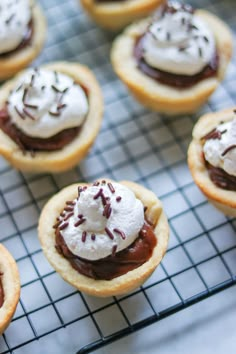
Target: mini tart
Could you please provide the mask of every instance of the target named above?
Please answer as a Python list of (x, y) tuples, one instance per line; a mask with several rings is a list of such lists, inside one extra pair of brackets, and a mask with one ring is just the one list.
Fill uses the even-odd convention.
[[(55, 248), (55, 231), (53, 228), (56, 218), (60, 213), (67, 200), (72, 200), (77, 197), (78, 193), (78, 183), (65, 188), (49, 200), (42, 212), (39, 221), (38, 232), (43, 251), (48, 260), (55, 269), (62, 277), (66, 281), (78, 289), (88, 294), (100, 297), (105, 297), (123, 294), (129, 292), (142, 284), (152, 273), (161, 261), (166, 251), (168, 242), (169, 231), (167, 219), (163, 211), (161, 203), (154, 193), (139, 185), (132, 182), (124, 181), (118, 183), (120, 183), (126, 186), (134, 192), (137, 198), (141, 200), (144, 205), (147, 206), (146, 216), (149, 221), (153, 223), (154, 227), (154, 232), (157, 238), (157, 243), (149, 260), (139, 267), (111, 280), (95, 280), (81, 274), (72, 268), (68, 260), (58, 253)], [(87, 185), (85, 184), (79, 184), (81, 186)]]
[(19, 300), (20, 294), (20, 280), (18, 271), (16, 263), (12, 256), (2, 244), (0, 244), (0, 272), (2, 273), (1, 278), (2, 285), (4, 294), (4, 301), (2, 307), (0, 307), (0, 334), (2, 334), (9, 324), (14, 314)]
[(31, 6), (32, 10), (33, 34), (30, 43), (21, 49), (14, 51), (10, 54), (2, 57), (0, 56), (0, 80), (4, 80), (9, 78), (14, 75), (21, 70), (31, 63), (38, 55), (41, 51), (45, 41), (46, 33), (46, 22), (45, 17), (39, 5), (34, 0), (30, 0), (29, 2)]
[(110, 2), (106, 1), (102, 2), (96, 2), (96, 0), (80, 0), (81, 4), (90, 16), (101, 26), (108, 29), (113, 30), (117, 30), (123, 28), (135, 20), (142, 18), (148, 15), (158, 7), (166, 1), (164, 0), (129, 0), (115, 1), (111, 0)]
[(227, 190), (217, 187), (211, 180), (209, 176), (208, 171), (206, 167), (203, 152), (203, 145), (202, 138), (208, 133), (218, 126), (222, 121), (225, 122), (232, 120), (234, 115), (233, 109), (228, 109), (214, 113), (210, 113), (202, 116), (196, 124), (193, 130), (193, 139), (189, 146), (188, 153), (188, 163), (192, 176), (194, 180), (197, 185), (212, 204), (222, 212), (226, 215), (232, 216), (236, 217), (236, 192), (234, 191)]
[(134, 47), (137, 40), (145, 31), (149, 25), (151, 20), (150, 17), (128, 27), (114, 42), (111, 54), (111, 60), (115, 71), (120, 78), (127, 86), (131, 92), (140, 103), (153, 110), (165, 113), (169, 115), (176, 115), (186, 113), (193, 113), (202, 105), (215, 90), (223, 78), (232, 54), (232, 36), (227, 26), (218, 18), (209, 12), (202, 10), (197, 10), (194, 12), (207, 23), (214, 33), (219, 57), (219, 66), (217, 76), (203, 80), (189, 88), (180, 90), (170, 86), (162, 84), (149, 77), (137, 68), (137, 63), (133, 53)]
[[(88, 89), (88, 93), (89, 111), (77, 137), (70, 143), (60, 150), (47, 152), (36, 152), (34, 156), (29, 152), (23, 152), (15, 142), (6, 134), (0, 129), (0, 153), (14, 166), (19, 170), (31, 172), (59, 172), (67, 170), (76, 165), (87, 153), (94, 141), (98, 133), (102, 119), (103, 109), (103, 100), (100, 88), (98, 83), (92, 72), (86, 67), (76, 63), (59, 62), (55, 62), (42, 66), (42, 68), (58, 71), (67, 75), (74, 79), (76, 83), (80, 84)], [(17, 77), (3, 85), (0, 91), (0, 109), (3, 108), (11, 90), (18, 80), (18, 75)]]

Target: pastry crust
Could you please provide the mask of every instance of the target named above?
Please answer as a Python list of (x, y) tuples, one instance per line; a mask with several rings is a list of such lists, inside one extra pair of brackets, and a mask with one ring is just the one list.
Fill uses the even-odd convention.
[(236, 192), (223, 189), (218, 187), (213, 183), (209, 177), (208, 171), (206, 167), (203, 155), (202, 144), (202, 138), (208, 133), (218, 126), (222, 121), (226, 122), (232, 120), (234, 117), (233, 109), (225, 109), (227, 110), (220, 111), (216, 113), (210, 113), (202, 116), (196, 124), (193, 130), (193, 139), (189, 146), (188, 153), (188, 163), (192, 176), (194, 180), (197, 185), (205, 195), (212, 204), (226, 215), (232, 216), (236, 217)]
[(39, 5), (33, 0), (29, 0), (32, 9), (33, 29), (33, 35), (30, 44), (20, 50), (18, 50), (14, 53), (10, 54), (5, 57), (0, 57), (0, 80), (3, 80), (9, 78), (14, 75), (25, 67), (36, 58), (42, 49), (45, 41), (46, 33), (46, 27), (47, 29), (45, 17)]
[[(35, 173), (40, 172), (59, 172), (67, 170), (71, 168), (79, 162), (87, 153), (94, 141), (98, 133), (102, 119), (103, 109), (103, 100), (100, 88), (98, 83), (92, 72), (88, 68), (77, 63), (57, 62), (43, 65), (42, 68), (53, 70), (63, 73), (73, 78), (77, 82), (85, 86), (88, 90), (89, 112), (76, 138), (70, 143), (60, 150), (47, 152), (36, 152), (34, 157), (30, 152), (24, 153), (14, 141), (6, 134), (0, 129), (0, 153), (14, 166), (18, 169)], [(0, 109), (3, 108), (10, 91), (18, 79), (18, 75), (17, 77), (3, 85), (0, 91)]]
[(165, 113), (169, 115), (176, 115), (184, 113), (193, 113), (202, 105), (215, 90), (223, 78), (228, 64), (232, 55), (232, 47), (233, 43), (230, 31), (223, 21), (207, 11), (197, 9), (196, 14), (203, 19), (207, 23), (214, 33), (220, 58), (220, 62), (218, 72), (216, 77), (205, 79), (196, 84), (190, 88), (180, 90), (167, 85), (162, 84), (144, 74), (137, 67), (137, 63), (133, 53), (135, 43), (138, 37), (144, 33), (151, 20), (150, 17), (128, 27), (115, 41), (111, 53), (111, 60), (115, 71), (120, 78), (128, 87), (137, 100), (145, 106), (149, 107), (153, 110)]
[(150, 259), (139, 267), (123, 275), (110, 280), (95, 280), (85, 276), (76, 271), (65, 258), (56, 251), (55, 246), (55, 231), (53, 228), (56, 218), (61, 211), (67, 200), (72, 200), (77, 197), (78, 189), (78, 183), (67, 187), (51, 198), (42, 211), (39, 221), (38, 232), (43, 251), (48, 260), (55, 269), (62, 277), (66, 281), (78, 289), (91, 295), (103, 297), (118, 295), (126, 293), (141, 285), (151, 274), (161, 261), (166, 251), (168, 242), (169, 231), (167, 219), (163, 211), (161, 203), (157, 198), (154, 193), (139, 185), (132, 182), (122, 181), (120, 183), (125, 185), (135, 193), (136, 197), (140, 199), (144, 205), (148, 207), (146, 212), (147, 218), (154, 224), (154, 231), (157, 238), (157, 244)]
[(11, 255), (4, 246), (0, 243), (0, 272), (4, 274), (1, 276), (1, 280), (4, 293), (4, 301), (2, 306), (0, 309), (0, 334), (2, 334), (9, 324), (15, 312), (16, 307), (18, 303), (20, 295), (20, 280), (17, 266), (15, 261)]
[(129, 24), (135, 20), (142, 18), (149, 15), (153, 11), (166, 1), (164, 0), (129, 0), (118, 2), (110, 2), (98, 3), (94, 0), (80, 0), (81, 4), (90, 16), (101, 26), (108, 29), (113, 30), (117, 30), (122, 28)]

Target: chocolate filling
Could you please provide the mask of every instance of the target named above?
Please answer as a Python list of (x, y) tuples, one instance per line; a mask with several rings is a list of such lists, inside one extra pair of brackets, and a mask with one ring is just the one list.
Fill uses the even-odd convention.
[(211, 164), (206, 161), (205, 160), (207, 171), (208, 169), (209, 176), (213, 183), (218, 187), (223, 189), (232, 191), (236, 191), (236, 177), (231, 175), (230, 175), (221, 168), (212, 166)]
[(6, 108), (1, 110), (0, 111), (0, 128), (5, 133), (24, 151), (32, 151), (30, 152), (39, 151), (53, 151), (61, 149), (72, 141), (78, 134), (80, 130), (80, 127), (66, 129), (51, 137), (46, 139), (38, 138), (34, 138), (26, 135), (20, 130), (12, 123)]
[(179, 75), (166, 72), (150, 66), (151, 65), (147, 64), (143, 56), (143, 47), (144, 35), (137, 39), (134, 49), (134, 57), (136, 58), (138, 67), (144, 74), (161, 83), (170, 86), (181, 89), (185, 89), (190, 87), (196, 84), (202, 80), (215, 76), (216, 76), (219, 64), (219, 58), (217, 50), (211, 61), (201, 72), (191, 76), (185, 75)]
[(1, 276), (4, 274), (0, 273), (0, 308), (1, 308), (4, 302), (4, 293), (2, 284), (1, 277)]
[(33, 20), (31, 19), (29, 23), (25, 34), (22, 41), (15, 49), (2, 53), (0, 53), (0, 59), (3, 58), (7, 57), (23, 49), (31, 44), (31, 41), (33, 36), (34, 28), (33, 24)]
[(130, 246), (123, 250), (100, 260), (93, 261), (84, 259), (73, 254), (68, 248), (60, 232), (59, 227), (55, 230), (56, 238), (56, 244), (55, 246), (58, 252), (64, 256), (70, 263), (72, 267), (82, 274), (91, 278), (99, 280), (111, 280), (139, 267), (144, 263), (152, 256), (153, 250), (157, 243), (157, 240), (151, 225), (145, 222), (137, 238)]

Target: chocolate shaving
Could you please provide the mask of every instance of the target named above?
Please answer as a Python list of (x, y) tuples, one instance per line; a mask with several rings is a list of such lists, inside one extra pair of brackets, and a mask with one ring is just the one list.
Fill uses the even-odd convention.
[(111, 193), (115, 193), (115, 190), (112, 184), (112, 183), (109, 182), (108, 184), (109, 190), (110, 188)]
[(64, 219), (65, 222), (67, 220), (74, 215), (74, 213), (72, 212), (68, 214)]
[(95, 234), (91, 234), (91, 238), (94, 242), (96, 238), (96, 235)]
[(23, 94), (22, 100), (25, 105), (25, 103), (26, 98), (28, 91), (28, 90), (29, 89), (25, 88)]
[(48, 111), (49, 114), (53, 116), (57, 116), (56, 117), (60, 116), (61, 113), (59, 111), (53, 112), (52, 111)]
[(69, 223), (67, 222), (63, 223), (59, 228), (59, 230), (64, 230), (67, 226), (68, 228)]
[(87, 233), (86, 231), (83, 231), (81, 240), (83, 241), (81, 242), (85, 242), (86, 241)]
[(70, 212), (74, 210), (75, 209), (71, 206), (67, 206), (69, 207), (65, 207), (64, 210), (68, 212)]
[(214, 129), (205, 135), (202, 139), (208, 140), (211, 139), (219, 139), (219, 140), (221, 139), (221, 135), (222, 135), (221, 131), (220, 131), (215, 128)]
[(36, 119), (24, 106), (23, 111), (27, 117), (28, 116), (31, 120), (36, 120)]
[(74, 201), (73, 201), (66, 201), (66, 205), (73, 205), (74, 207), (75, 203)]
[(25, 118), (24, 114), (16, 107), (18, 106), (14, 106), (14, 108), (19, 116), (24, 120)]
[(113, 230), (113, 231), (119, 234), (123, 240), (126, 239), (126, 236), (124, 232), (117, 228), (116, 228), (114, 229)]
[(207, 43), (209, 43), (209, 39), (205, 36), (203, 36), (204, 41)]
[(231, 150), (236, 148), (236, 144), (233, 144), (231, 145), (225, 149), (221, 155), (221, 156), (225, 156), (230, 150), (231, 152)]
[(93, 198), (94, 200), (98, 199), (101, 195), (103, 191), (103, 190), (101, 187), (100, 190), (95, 194)]
[(86, 218), (82, 218), (73, 225), (76, 227), (77, 227), (82, 224), (86, 221)]
[(111, 204), (107, 203), (105, 206), (103, 213), (103, 217), (104, 215), (108, 220), (110, 216), (112, 211)]
[(106, 226), (105, 231), (111, 240), (115, 239), (114, 238), (114, 236), (110, 230), (109, 230)]
[(116, 256), (115, 255), (117, 249), (117, 245), (113, 245), (112, 250), (112, 256)]
[(38, 109), (38, 106), (36, 105), (31, 104), (24, 102), (24, 105), (29, 108), (34, 109)]
[(93, 186), (99, 186), (100, 184), (101, 183), (97, 181), (93, 183)]

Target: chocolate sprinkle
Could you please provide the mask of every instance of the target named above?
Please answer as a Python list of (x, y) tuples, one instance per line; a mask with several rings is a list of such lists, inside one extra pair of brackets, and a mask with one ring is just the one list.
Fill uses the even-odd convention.
[(114, 238), (114, 236), (110, 230), (109, 230), (106, 226), (105, 231), (111, 240), (115, 239)]
[(96, 235), (95, 234), (91, 234), (91, 238), (94, 242), (96, 238)]
[(123, 240), (126, 239), (126, 236), (124, 232), (117, 228), (116, 228), (114, 229), (113, 230), (113, 231), (119, 234)]
[(86, 241), (87, 233), (86, 231), (83, 231), (82, 236), (81, 240), (82, 238), (82, 242), (85, 242)]
[(85, 222), (87, 220), (84, 218), (82, 218), (73, 225), (76, 227), (77, 227)]
[(23, 113), (16, 107), (18, 106), (14, 106), (14, 108), (19, 116), (23, 119), (25, 119), (25, 117)]
[(120, 197), (122, 196), (117, 196), (116, 201), (119, 202), (120, 202), (122, 198)]
[(72, 212), (70, 213), (65, 217), (64, 221), (68, 220), (68, 219), (74, 215), (74, 213)]
[(59, 228), (59, 230), (64, 230), (67, 226), (68, 228), (69, 223), (67, 222), (65, 223), (63, 223)]
[(221, 156), (225, 156), (230, 150), (231, 152), (231, 150), (236, 148), (236, 144), (233, 144), (231, 145), (225, 149), (221, 155)]
[(94, 200), (98, 199), (101, 195), (103, 191), (102, 187), (94, 196), (93, 198)]
[(117, 249), (117, 245), (113, 245), (112, 250), (112, 256), (116, 256), (115, 255)]
[(36, 119), (24, 106), (23, 111), (27, 117), (28, 116), (31, 120), (36, 120)]
[(108, 186), (112, 194), (113, 193), (114, 195), (115, 191), (115, 190), (112, 184), (112, 182), (111, 184), (109, 181)]

